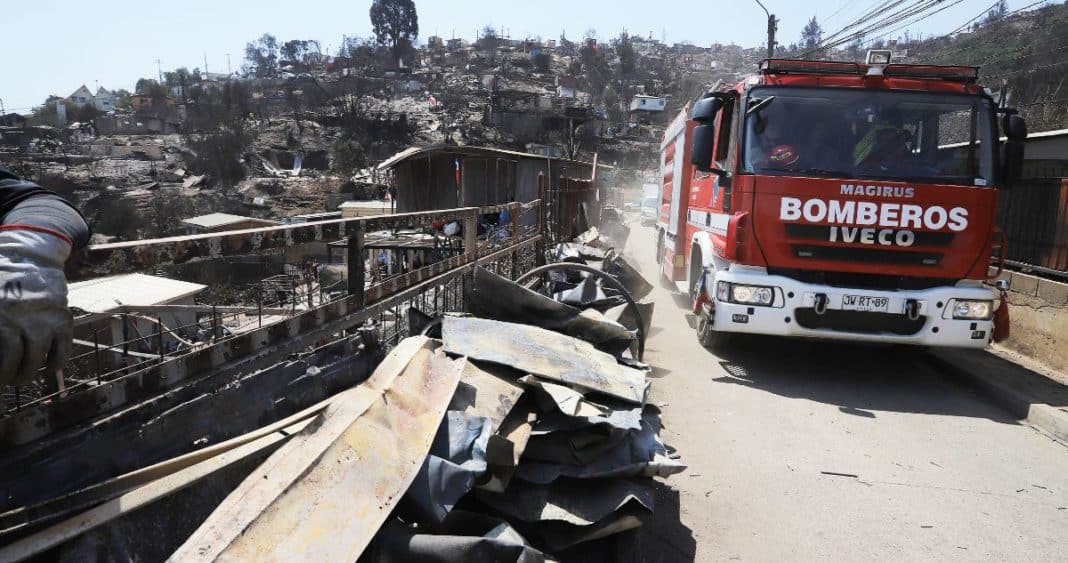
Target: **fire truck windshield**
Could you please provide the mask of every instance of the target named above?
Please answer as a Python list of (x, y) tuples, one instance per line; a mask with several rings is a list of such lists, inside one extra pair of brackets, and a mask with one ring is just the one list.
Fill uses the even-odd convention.
[(765, 87), (752, 90), (749, 98), (745, 132), (744, 171), (754, 174), (891, 180), (944, 184), (985, 186), (994, 184), (993, 106), (986, 98), (956, 94), (836, 88)]

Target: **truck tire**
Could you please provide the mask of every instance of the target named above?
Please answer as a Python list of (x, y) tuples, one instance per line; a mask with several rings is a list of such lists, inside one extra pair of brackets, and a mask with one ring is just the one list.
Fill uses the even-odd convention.
[[(713, 329), (712, 314), (713, 303), (705, 303), (697, 315), (697, 324), (696, 329), (699, 343), (704, 347), (712, 351), (723, 348), (729, 342), (731, 334)], [(702, 256), (700, 248), (696, 246), (691, 249), (691, 267), (689, 279), (691, 303), (696, 303), (699, 284), (698, 277), (704, 275), (702, 263)]]
[(697, 320), (697, 334), (699, 343), (708, 350), (713, 351), (721, 350), (728, 345), (732, 335), (729, 333), (713, 330), (710, 316), (707, 310), (699, 314)]

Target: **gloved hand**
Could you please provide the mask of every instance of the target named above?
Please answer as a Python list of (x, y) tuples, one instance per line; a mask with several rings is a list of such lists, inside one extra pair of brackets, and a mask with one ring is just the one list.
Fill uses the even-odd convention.
[(24, 385), (32, 381), (41, 367), (45, 365), (53, 372), (64, 367), (71, 349), (73, 333), (72, 316), (67, 307), (67, 286), (64, 270), (64, 265), (71, 251), (71, 244), (57, 233), (38, 232), (29, 227), (6, 226), (0, 233), (0, 385)]

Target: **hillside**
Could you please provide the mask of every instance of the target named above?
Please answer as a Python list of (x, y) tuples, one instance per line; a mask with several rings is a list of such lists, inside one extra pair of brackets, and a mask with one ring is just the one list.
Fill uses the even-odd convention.
[(977, 65), (981, 67), (981, 82), (995, 91), (1004, 84), (1008, 91), (1008, 105), (1018, 107), (1033, 131), (1068, 128), (1068, 89), (1065, 84), (1068, 72), (1068, 5), (1052, 5), (1031, 11), (1023, 12), (957, 35), (952, 38), (942, 37), (908, 45), (910, 59), (924, 63)]

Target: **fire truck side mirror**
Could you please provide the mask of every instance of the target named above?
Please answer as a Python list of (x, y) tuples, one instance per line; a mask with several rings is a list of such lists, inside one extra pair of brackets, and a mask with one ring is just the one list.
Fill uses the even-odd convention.
[(718, 96), (701, 99), (696, 103), (691, 113), (691, 119), (701, 124), (712, 124), (717, 114), (723, 108), (723, 99)]
[(696, 126), (693, 133), (693, 138), (691, 150), (691, 164), (698, 170), (702, 172), (713, 172), (718, 173), (719, 171), (712, 166), (715, 137), (715, 126), (708, 124), (704, 124)]
[(1006, 140), (1003, 144), (1002, 173), (1001, 184), (1003, 188), (1009, 188), (1019, 180), (1022, 174), (1024, 159), (1024, 145), (1028, 135), (1027, 125), (1024, 119), (1013, 110), (1007, 110), (1002, 119), (1002, 127)]
[(1025, 141), (1028, 135), (1028, 129), (1025, 121), (1019, 114), (1008, 114), (1003, 117), (1002, 125), (1005, 135), (1009, 140), (1016, 141), (1021, 143)]

